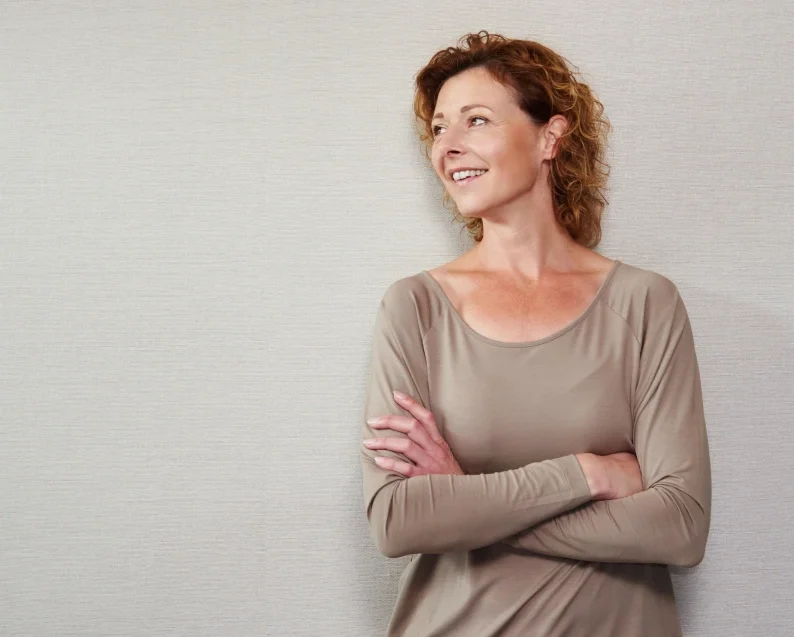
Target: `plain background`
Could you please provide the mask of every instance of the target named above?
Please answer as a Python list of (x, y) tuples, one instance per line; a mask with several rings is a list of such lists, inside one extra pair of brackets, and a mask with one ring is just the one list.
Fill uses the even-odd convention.
[(376, 551), (365, 524), (357, 452), (373, 322), (379, 299), (391, 281), (456, 258), (470, 244), (442, 207), (440, 186), (423, 161), (412, 127), (413, 76), (435, 52), (480, 29), (543, 42), (572, 61), (603, 102), (612, 125), (610, 194), (600, 253), (665, 274), (677, 284), (690, 312), (701, 370), (713, 465), (713, 520), (706, 558), (698, 568), (673, 570), (686, 635), (708, 637), (786, 634), (792, 615), (794, 396), (794, 253), (792, 246), (793, 10), (786, 2), (451, 2), (384, 4), (357, 2), (39, 2), (7, 1), (0, 6), (0, 374), (0, 635), (234, 635), (370, 637), (384, 633), (405, 559), (389, 560)]

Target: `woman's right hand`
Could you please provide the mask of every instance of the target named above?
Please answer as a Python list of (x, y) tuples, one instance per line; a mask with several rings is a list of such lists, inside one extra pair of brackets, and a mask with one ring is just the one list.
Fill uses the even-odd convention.
[(603, 456), (590, 453), (576, 454), (586, 478), (589, 487), (594, 500), (608, 500), (626, 497), (642, 491), (643, 487), (641, 471), (635, 455), (626, 451)]

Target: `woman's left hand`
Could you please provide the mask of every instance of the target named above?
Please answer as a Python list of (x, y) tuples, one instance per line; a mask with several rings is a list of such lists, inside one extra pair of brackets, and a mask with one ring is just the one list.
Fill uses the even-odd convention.
[(438, 429), (432, 412), (424, 407), (411, 397), (395, 391), (394, 396), (396, 402), (413, 416), (388, 415), (368, 420), (368, 424), (373, 428), (391, 429), (407, 434), (407, 438), (393, 436), (370, 439), (363, 442), (368, 449), (384, 449), (403, 454), (415, 464), (407, 463), (396, 458), (379, 456), (374, 459), (380, 467), (403, 474), (408, 477), (431, 474), (465, 475)]

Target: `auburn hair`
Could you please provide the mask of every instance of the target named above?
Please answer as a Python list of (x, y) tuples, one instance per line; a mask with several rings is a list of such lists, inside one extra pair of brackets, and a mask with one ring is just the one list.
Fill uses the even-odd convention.
[[(519, 106), (538, 125), (546, 124), (556, 113), (564, 116), (569, 125), (558, 141), (554, 156), (551, 160), (549, 178), (555, 217), (575, 241), (589, 248), (595, 247), (601, 241), (601, 218), (607, 201), (605, 194), (609, 166), (604, 162), (608, 135), (612, 128), (604, 113), (603, 105), (585, 83), (575, 77), (575, 66), (558, 53), (535, 41), (508, 38), (482, 30), (477, 33), (469, 33), (458, 40), (459, 47), (449, 47), (434, 53), (427, 65), (416, 74), (414, 106), (417, 129), (426, 159), (430, 162), (433, 143), (432, 120), (440, 90), (446, 80), (470, 68), (483, 67), (496, 80), (513, 93)], [(475, 241), (482, 241), (483, 223), (480, 217), (463, 217), (445, 189), (443, 205), (452, 204), (453, 217), (464, 225)]]

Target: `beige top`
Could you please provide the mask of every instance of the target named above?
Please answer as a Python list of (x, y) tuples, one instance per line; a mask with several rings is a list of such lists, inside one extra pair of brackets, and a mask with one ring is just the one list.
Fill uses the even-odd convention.
[[(466, 475), (424, 475), (410, 478), (377, 466), (372, 459), (379, 455), (407, 458), (391, 451), (360, 448), (365, 508), (374, 543), (386, 557), (414, 555), (400, 578), (396, 604), (387, 632), (388, 637), (623, 637), (671, 637), (682, 635), (668, 565), (694, 566), (703, 559), (711, 518), (711, 470), (698, 364), (687, 310), (674, 282), (660, 274), (616, 260), (591, 303), (577, 319), (549, 336), (528, 342), (500, 342), (478, 333), (464, 321), (438, 283), (425, 270), (395, 281), (384, 293), (376, 316), (364, 418), (388, 414), (410, 415), (393, 400), (392, 389), (408, 393), (432, 411), (441, 432)], [(585, 452), (603, 455), (624, 451), (635, 452), (642, 471), (644, 491), (627, 498), (593, 501), (583, 472), (574, 454)], [(362, 438), (405, 435), (390, 429), (373, 429), (363, 422)]]

